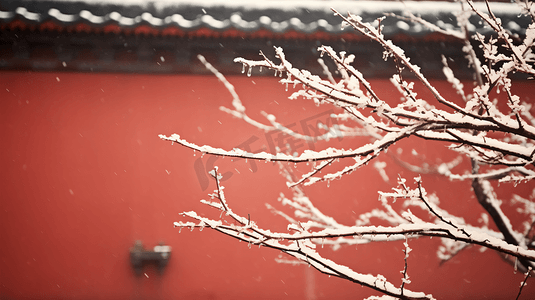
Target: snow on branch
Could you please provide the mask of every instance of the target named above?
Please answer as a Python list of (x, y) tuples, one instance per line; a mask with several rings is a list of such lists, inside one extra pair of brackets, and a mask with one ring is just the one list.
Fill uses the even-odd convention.
[[(292, 256), (297, 262), (309, 264), (321, 272), (367, 286), (388, 296), (403, 299), (432, 299), (432, 295), (408, 290), (406, 286), (410, 283), (408, 272), (409, 240), (420, 237), (440, 237), (442, 242), (436, 255), (443, 263), (474, 245), (516, 259), (524, 270), (531, 270), (535, 265), (535, 241), (530, 234), (535, 224), (534, 192), (530, 200), (512, 194), (511, 203), (524, 206), (519, 209), (525, 229), (520, 232), (511, 223), (515, 216), (508, 215), (501, 207), (504, 199), (499, 199), (493, 188), (497, 183), (514, 185), (535, 180), (535, 120), (529, 103), (516, 94), (511, 74), (517, 73), (535, 75), (534, 65), (535, 17), (531, 3), (521, 3), (524, 13), (531, 16), (532, 22), (526, 29), (526, 34), (513, 39), (487, 4), (487, 13), (477, 10), (471, 0), (461, 2), (457, 16), (458, 29), (442, 28), (410, 13), (401, 16), (387, 15), (418, 23), (433, 31), (462, 41), (466, 62), (474, 73), (474, 82), (469, 84), (460, 81), (448, 64), (448, 57), (442, 56), (443, 73), (456, 95), (457, 99), (447, 99), (425, 77), (426, 70), (412, 63), (403, 50), (384, 36), (381, 23), (384, 17), (373, 25), (350, 13), (345, 16), (332, 9), (343, 23), (382, 46), (384, 59), (393, 59), (397, 73), (389, 80), (399, 93), (398, 97), (385, 97), (353, 64), (356, 56), (325, 45), (318, 47), (323, 74), (318, 75), (292, 66), (281, 47), (274, 47), (276, 62), (260, 52), (260, 60), (234, 59), (250, 77), (253, 68), (272, 70), (286, 88), (290, 85), (297, 89), (290, 97), (334, 107), (331, 116), (338, 122), (315, 136), (298, 133), (278, 121), (275, 114), (264, 112), (262, 121), (252, 119), (231, 83), (200, 55), (199, 60), (220, 80), (232, 97), (231, 105), (219, 109), (264, 131), (276, 131), (308, 142), (325, 141), (338, 137), (366, 136), (370, 140), (347, 149), (330, 147), (319, 151), (306, 150), (301, 153), (256, 153), (237, 148), (227, 150), (188, 141), (177, 134), (158, 136), (163, 140), (170, 141), (203, 154), (279, 162), (280, 172), (286, 179), (291, 196), (280, 193), (279, 204), (293, 211), (293, 216), (272, 205), (266, 204), (268, 209), (288, 222), (288, 232), (274, 232), (260, 227), (249, 217), (241, 216), (232, 211), (225, 197), (217, 167), (209, 174), (215, 179), (216, 189), (209, 199), (200, 202), (224, 213), (224, 217), (219, 220), (207, 218), (192, 211), (181, 214), (195, 222), (176, 222), (175, 226), (182, 228), (210, 228), (253, 245), (271, 248)], [(438, 165), (412, 166), (390, 152), (389, 156), (403, 167), (416, 173), (433, 173), (447, 180), (470, 180), (475, 198), (484, 210), (481, 224), (473, 225), (441, 208), (438, 196), (427, 192), (419, 176), (415, 178), (415, 188), (410, 188), (405, 179), (399, 177), (396, 187), (387, 192), (379, 191), (379, 207), (360, 214), (354, 225), (345, 225), (324, 213), (313, 204), (314, 197), (306, 195), (304, 186), (342, 178), (374, 160), (400, 141), (411, 137), (440, 142), (458, 155), (452, 161)], [(404, 267), (401, 273), (401, 286), (397, 287), (382, 275), (367, 275), (323, 257), (316, 245), (328, 245), (336, 249), (343, 246), (379, 242), (404, 242)], [(469, 21), (476, 15), (494, 31), (493, 36), (471, 31), (475, 28)], [(298, 174), (283, 167), (284, 163), (313, 163), (310, 171)], [(432, 97), (418, 95), (415, 84), (431, 91)], [(387, 182), (386, 165), (376, 161), (376, 167)], [(416, 82), (409, 82), (402, 75), (407, 71), (416, 77)], [(323, 59), (330, 59), (336, 68), (332, 72)], [(393, 204), (397, 199), (402, 201), (402, 207)], [(450, 200), (447, 194), (441, 200)]]
[[(323, 257), (315, 250), (316, 245), (310, 241), (314, 237), (306, 237), (309, 233), (305, 227), (301, 226), (290, 226), (298, 231), (294, 234), (274, 233), (268, 230), (264, 230), (259, 228), (256, 223), (247, 218), (240, 216), (232, 211), (226, 202), (223, 195), (223, 188), (219, 183), (220, 176), (215, 168), (211, 174), (216, 180), (216, 184), (217, 188), (211, 196), (213, 198), (219, 200), (219, 202), (206, 201), (201, 202), (220, 210), (233, 219), (234, 223), (226, 225), (222, 222), (199, 216), (194, 212), (186, 212), (181, 215), (194, 219), (198, 223), (190, 222), (175, 222), (175, 227), (185, 228), (202, 228), (207, 227), (218, 231), (240, 240), (246, 242), (250, 245), (257, 245), (274, 249), (281, 251), (312, 266), (321, 272), (330, 275), (346, 279), (359, 284), (364, 285), (388, 295), (396, 297), (400, 299), (433, 299), (431, 295), (427, 295), (421, 292), (414, 292), (405, 288), (403, 284), (401, 288), (396, 287), (380, 274), (375, 276), (368, 274), (361, 274), (345, 266), (337, 264), (333, 261)], [(326, 237), (330, 237), (328, 233)]]
[[(290, 255), (311, 265), (323, 273), (339, 277), (368, 286), (383, 293), (403, 299), (431, 299), (431, 296), (420, 293), (415, 293), (403, 288), (396, 288), (380, 275), (375, 276), (359, 274), (357, 272), (323, 257), (315, 251), (316, 246), (312, 241), (352, 237), (360, 239), (368, 237), (371, 241), (377, 237), (395, 240), (402, 238), (414, 238), (420, 236), (433, 236), (478, 245), (531, 261), (535, 260), (535, 251), (522, 248), (508, 243), (486, 232), (456, 224), (447, 219), (432, 207), (429, 211), (439, 219), (438, 223), (426, 222), (407, 211), (401, 214), (406, 221), (396, 226), (387, 227), (383, 226), (344, 226), (332, 221), (324, 215), (319, 220), (327, 220), (327, 228), (311, 232), (311, 227), (318, 227), (316, 222), (309, 224), (305, 223), (289, 224), (288, 229), (294, 233), (279, 233), (268, 230), (262, 229), (252, 220), (234, 213), (228, 204), (224, 196), (223, 189), (219, 181), (221, 177), (215, 168), (210, 175), (215, 179), (217, 188), (210, 196), (218, 201), (201, 200), (202, 203), (219, 210), (233, 219), (233, 224), (200, 216), (194, 212), (186, 212), (181, 215), (197, 220), (195, 222), (175, 222), (175, 227), (188, 228), (203, 228), (208, 227), (253, 245), (257, 245), (275, 249)], [(382, 197), (413, 199), (419, 199), (426, 203), (427, 208), (432, 206), (427, 199), (418, 179), (418, 188), (414, 190), (409, 189), (403, 182), (401, 189), (395, 189), (393, 193), (381, 193)], [(408, 283), (405, 272), (403, 283)]]

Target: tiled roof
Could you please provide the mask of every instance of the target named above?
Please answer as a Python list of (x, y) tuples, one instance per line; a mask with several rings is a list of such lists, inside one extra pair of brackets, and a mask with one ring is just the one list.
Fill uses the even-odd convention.
[[(181, 36), (194, 34), (209, 36), (224, 36), (241, 35), (262, 37), (288, 35), (292, 38), (322, 37), (335, 36), (344, 33), (340, 18), (334, 15), (330, 8), (332, 7), (343, 13), (349, 11), (359, 15), (370, 22), (388, 11), (402, 15), (405, 10), (418, 14), (432, 23), (437, 23), (446, 28), (456, 28), (454, 14), (460, 10), (459, 3), (443, 2), (408, 2), (404, 4), (397, 1), (255, 1), (248, 0), (220, 1), (190, 1), (168, 0), (156, 2), (134, 0), (116, 1), (80, 1), (72, 0), (38, 1), (17, 0), (0, 3), (0, 23), (3, 28), (26, 27), (49, 30), (64, 30), (146, 34), (175, 35)], [(520, 34), (530, 19), (519, 16), (520, 8), (513, 3), (493, 3), (494, 10), (507, 29)], [(429, 32), (417, 24), (392, 19), (385, 22), (385, 34), (396, 34), (401, 32), (418, 36)], [(472, 18), (473, 29), (484, 30), (483, 25), (477, 18)]]
[[(241, 72), (241, 66), (232, 63), (233, 58), (240, 56), (256, 60), (260, 49), (267, 55), (273, 52), (273, 45), (284, 47), (287, 57), (297, 66), (322, 73), (317, 61), (317, 46), (327, 44), (340, 51), (354, 53), (360, 57), (358, 69), (368, 76), (390, 76), (391, 65), (383, 60), (380, 46), (350, 29), (342, 30), (340, 17), (334, 15), (330, 8), (334, 8), (343, 14), (351, 12), (362, 17), (364, 21), (371, 22), (389, 12), (401, 15), (409, 11), (445, 29), (453, 29), (457, 27), (455, 15), (460, 11), (460, 4), (451, 2), (371, 1), (268, 0), (163, 0), (152, 2), (141, 0), (8, 0), (0, 2), (0, 69), (14, 69), (170, 73), (203, 73), (207, 71), (197, 60), (197, 54), (202, 54), (223, 73), (230, 74)], [(384, 34), (405, 50), (412, 61), (425, 66), (430, 77), (441, 77), (441, 54), (452, 58), (451, 68), (467, 69), (460, 42), (429, 31), (420, 25), (393, 18), (388, 18), (382, 22)], [(531, 19), (520, 14), (520, 9), (515, 3), (492, 3), (491, 6), (506, 28), (521, 36)], [(470, 18), (471, 30), (482, 32), (488, 31), (477, 16)], [(482, 11), (487, 11), (483, 3), (476, 3)]]

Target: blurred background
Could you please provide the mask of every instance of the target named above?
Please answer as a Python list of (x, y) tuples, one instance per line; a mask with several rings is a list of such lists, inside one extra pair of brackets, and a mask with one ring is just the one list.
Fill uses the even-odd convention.
[[(0, 2), (0, 240), (0, 299), (361, 299), (378, 293), (338, 278), (330, 278), (305, 265), (280, 264), (275, 261), (281, 257), (277, 251), (249, 246), (205, 228), (202, 232), (174, 229), (173, 221), (187, 221), (178, 213), (192, 210), (217, 219), (220, 213), (200, 204), (215, 187), (207, 172), (217, 165), (224, 176), (223, 183), (229, 204), (235, 211), (256, 221), (262, 227), (285, 231), (287, 222), (266, 209), (266, 202), (289, 214), (293, 212), (276, 201), (281, 192), (291, 196), (276, 164), (206, 156), (159, 139), (157, 135), (177, 133), (190, 142), (228, 149), (239, 147), (271, 152), (277, 147), (290, 151), (321, 150), (329, 146), (349, 149), (370, 141), (368, 137), (341, 138), (321, 143), (304, 143), (278, 132), (263, 132), (221, 111), (220, 106), (231, 107), (231, 96), (222, 84), (196, 59), (199, 53), (223, 73), (234, 86), (251, 116), (263, 121), (262, 111), (276, 115), (279, 122), (298, 132), (309, 133), (331, 122), (332, 107), (315, 105), (305, 100), (286, 100), (297, 89), (281, 85), (271, 71), (254, 69), (250, 78), (233, 58), (260, 59), (259, 50), (275, 61), (273, 46), (282, 46), (293, 65), (323, 75), (316, 48), (322, 44), (356, 55), (355, 64), (382, 97), (398, 101), (400, 96), (388, 79), (395, 71), (391, 61), (383, 61), (382, 48), (348, 28), (343, 30), (330, 8), (361, 15), (365, 21), (373, 21), (386, 11), (401, 14), (407, 8), (431, 22), (450, 29), (457, 26), (454, 14), (459, 8), (457, 3), (429, 2), (411, 3), (351, 1), (243, 1), (65, 1), (20, 1)], [(444, 264), (435, 256), (440, 239), (410, 240), (409, 274), (412, 282), (407, 288), (432, 294), (439, 299), (510, 299), (516, 296), (522, 277), (499, 254), (472, 246)], [(382, 155), (378, 160), (387, 164), (384, 175), (372, 163), (338, 181), (306, 188), (306, 193), (324, 213), (347, 225), (354, 224), (359, 215), (379, 206), (377, 191), (390, 191), (399, 175), (410, 181), (420, 173), (411, 172), (390, 155)], [(444, 95), (459, 100), (442, 75), (441, 53), (447, 56), (456, 75), (468, 82), (472, 79), (459, 42), (397, 19), (386, 18), (384, 34), (402, 49)], [(324, 255), (361, 273), (382, 274), (394, 284), (400, 284), (404, 253), (402, 243), (391, 242), (341, 248), (335, 251), (327, 246), (317, 249)], [(472, 194), (469, 182), (452, 182), (431, 173), (422, 175), (425, 188), (439, 197), (442, 207), (477, 226), (483, 212)], [(450, 161), (457, 157), (442, 144), (409, 139), (395, 145), (390, 152), (413, 165), (434, 164)], [(510, 30), (521, 35), (528, 22), (513, 4), (501, 3), (496, 12)], [(171, 251), (155, 263), (133, 265), (131, 255), (137, 240), (148, 253), (161, 244)], [(514, 188), (505, 184), (496, 189), (499, 196), (508, 200), (513, 193), (528, 197), (534, 187), (523, 183)], [(515, 92), (531, 102), (533, 84), (519, 84)], [(535, 285), (528, 284), (523, 293), (525, 299), (535, 296)], [(486, 33), (480, 22), (473, 21), (474, 28)], [(311, 166), (296, 166), (296, 172), (306, 172)], [(466, 159), (459, 167), (460, 172), (470, 164)], [(513, 214), (516, 208), (512, 206), (503, 209)]]

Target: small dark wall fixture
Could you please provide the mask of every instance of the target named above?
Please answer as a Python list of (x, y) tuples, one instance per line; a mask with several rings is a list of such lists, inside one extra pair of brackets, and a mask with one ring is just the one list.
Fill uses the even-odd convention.
[(148, 264), (153, 264), (157, 267), (160, 274), (162, 274), (165, 267), (168, 263), (170, 257), (171, 251), (171, 247), (161, 243), (153, 248), (153, 250), (146, 250), (143, 246), (142, 241), (138, 240), (134, 243), (134, 247), (130, 248), (130, 255), (132, 267), (133, 267), (135, 272), (138, 276), (143, 274), (143, 267)]

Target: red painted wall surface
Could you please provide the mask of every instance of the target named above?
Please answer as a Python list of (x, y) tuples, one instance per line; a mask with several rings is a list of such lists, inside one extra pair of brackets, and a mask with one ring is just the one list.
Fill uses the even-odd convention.
[[(292, 266), (273, 262), (280, 255), (272, 250), (249, 246), (206, 229), (202, 232), (173, 229), (173, 221), (183, 220), (177, 213), (192, 210), (217, 218), (220, 213), (198, 203), (215, 187), (203, 185), (206, 170), (217, 164), (228, 179), (223, 182), (229, 203), (238, 213), (250, 216), (262, 226), (285, 230), (286, 222), (265, 209), (265, 202), (284, 210), (276, 200), (281, 190), (290, 195), (276, 167), (270, 163), (203, 157), (189, 150), (160, 140), (157, 135), (178, 133), (189, 141), (230, 149), (248, 142), (253, 152), (278, 139), (277, 133), (263, 133), (219, 110), (219, 106), (230, 106), (231, 97), (213, 76), (185, 76), (4, 72), (0, 76), (0, 198), (0, 299), (360, 299), (375, 293), (370, 290), (337, 278), (330, 278), (306, 266)], [(499, 255), (489, 250), (480, 254), (478, 246), (468, 249), (440, 267), (436, 255), (439, 239), (410, 240), (409, 274), (413, 282), (407, 288), (433, 293), (438, 299), (510, 299), (515, 297), (522, 278)], [(414, 174), (396, 165), (387, 154), (379, 159), (388, 163), (390, 182), (384, 182), (373, 166), (367, 166), (342, 180), (307, 188), (309, 194), (320, 209), (347, 224), (353, 224), (359, 214), (377, 207), (377, 190), (387, 191), (394, 186), (398, 173), (412, 183)], [(290, 94), (272, 78), (230, 77), (251, 115), (261, 119), (260, 110), (275, 114), (282, 124), (292, 124), (299, 132), (302, 120), (324, 118), (331, 108), (285, 99)], [(403, 256), (401, 243), (393, 242), (332, 250), (326, 246), (320, 252), (363, 273), (382, 274), (396, 284), (400, 284)], [(477, 225), (481, 212), (467, 182), (450, 182), (432, 175), (423, 175), (425, 187), (439, 196), (443, 207)], [(149, 266), (143, 276), (135, 276), (129, 260), (129, 249), (136, 240), (142, 240), (146, 247), (152, 247), (162, 241), (173, 247), (170, 262), (162, 275)], [(410, 139), (396, 146), (404, 149), (401, 157), (414, 163), (447, 161), (455, 156), (442, 145)], [(386, 81), (373, 81), (381, 95), (399, 97)], [(333, 141), (334, 145), (349, 148), (367, 142), (367, 138), (347, 139)], [(533, 188), (533, 183), (518, 185), (514, 192), (527, 197)], [(512, 185), (501, 185), (496, 193), (506, 200), (512, 192)], [(523, 294), (525, 300), (535, 296), (535, 284), (529, 283)], [(525, 83), (517, 93), (530, 97), (533, 86)], [(301, 151), (313, 147), (301, 142), (296, 149)], [(441, 91), (449, 90), (446, 83), (437, 83)], [(504, 205), (506, 212), (514, 212), (515, 206)], [(410, 150), (416, 146), (420, 155), (413, 156)], [(307, 170), (308, 166), (298, 166), (298, 170)], [(315, 143), (316, 150), (326, 146)]]

